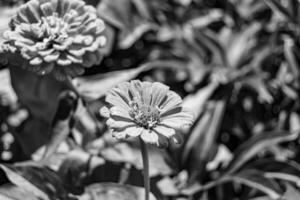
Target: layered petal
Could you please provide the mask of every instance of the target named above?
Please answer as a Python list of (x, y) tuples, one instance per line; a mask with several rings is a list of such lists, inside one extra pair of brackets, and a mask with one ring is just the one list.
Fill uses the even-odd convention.
[(123, 83), (115, 87), (107, 95), (106, 100), (112, 107), (109, 109), (102, 109), (102, 115), (108, 118), (107, 124), (113, 131), (113, 135), (117, 138), (135, 137), (139, 136), (144, 142), (155, 145), (159, 147), (166, 147), (170, 142), (178, 144), (181, 143), (181, 137), (178, 135), (177, 130), (186, 125), (191, 125), (193, 121), (193, 117), (188, 110), (184, 109), (180, 105), (182, 101), (181, 97), (174, 92), (170, 91), (168, 87), (160, 83), (141, 82), (136, 80), (129, 82)]
[(158, 125), (152, 129), (154, 130), (154, 131), (162, 135), (164, 135), (164, 136), (169, 138), (170, 137), (174, 135), (175, 135), (176, 132), (175, 131), (173, 128), (165, 127), (167, 126)]
[[(6, 48), (7, 60), (12, 64), (15, 60), (11, 60), (9, 54), (17, 53), (20, 59), (24, 59), (24, 68), (42, 75), (47, 74), (52, 72), (59, 79), (63, 79), (68, 76), (76, 76), (80, 75), (84, 72), (84, 68), (100, 63), (102, 56), (99, 49), (105, 45), (106, 41), (103, 31), (105, 26), (103, 21), (99, 18), (97, 18), (96, 9), (91, 6), (86, 5), (83, 0), (31, 0), (20, 7), (16, 14), (12, 17), (10, 25), (11, 29), (5, 32), (5, 44), (17, 49), (13, 52)], [(52, 63), (53, 67), (45, 69), (46, 63)]]

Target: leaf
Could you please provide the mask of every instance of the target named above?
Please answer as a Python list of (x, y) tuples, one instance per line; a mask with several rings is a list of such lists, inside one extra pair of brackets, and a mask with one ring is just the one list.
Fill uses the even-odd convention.
[(213, 146), (215, 146), (217, 136), (223, 120), (223, 115), (225, 110), (226, 100), (221, 100), (214, 103), (214, 107), (211, 112), (211, 116), (204, 121), (200, 121), (198, 128), (197, 126), (193, 129), (189, 138), (188, 139), (183, 151), (183, 159), (182, 163), (186, 163), (185, 162), (191, 150), (191, 158), (193, 162), (191, 179), (194, 175), (194, 178), (205, 171), (207, 162), (208, 162), (212, 152)]
[(157, 28), (158, 27), (153, 24), (147, 23), (143, 23), (145, 24), (138, 25), (134, 30), (132, 30), (131, 34), (129, 34), (120, 41), (119, 44), (120, 49), (127, 49), (131, 47), (137, 40), (137, 38), (139, 38), (143, 36), (146, 32), (148, 32), (152, 30), (156, 30)]
[(54, 171), (46, 167), (37, 165), (38, 164), (32, 163), (20, 163), (13, 166), (12, 166), (17, 173), (23, 177), (42, 191), (48, 195), (50, 199), (59, 199), (63, 200), (68, 199), (68, 192), (65, 187), (60, 176)]
[(17, 102), (17, 98), (16, 94), (13, 89), (11, 85), (11, 82), (10, 73), (8, 69), (2, 69), (4, 70), (0, 70), (0, 95), (5, 94), (10, 103), (15, 103)]
[(157, 181), (157, 186), (162, 194), (166, 196), (175, 196), (179, 194), (179, 190), (176, 186), (174, 181), (169, 177), (165, 177), (162, 179), (158, 182)]
[[(94, 184), (89, 186), (85, 189), (85, 193), (79, 197), (79, 200), (130, 200), (143, 200), (145, 199), (144, 192), (144, 188), (136, 187), (134, 186), (124, 185), (113, 183), (97, 183), (99, 184)], [(156, 198), (152, 195), (154, 194), (150, 194), (150, 200), (156, 200)]]
[(264, 172), (265, 177), (269, 178), (273, 178), (281, 180), (288, 181), (292, 182), (296, 184), (300, 184), (300, 175), (299, 177), (300, 171), (300, 166), (298, 163), (291, 161), (279, 161), (272, 159), (260, 159), (256, 161), (250, 164), (249, 164), (247, 168), (251, 169), (255, 168), (256, 169)]
[[(128, 163), (134, 166), (139, 170), (143, 169), (142, 159), (140, 150), (138, 147), (132, 146), (126, 143), (116, 143), (115, 145), (102, 149), (100, 153), (102, 157), (109, 161), (114, 162)], [(165, 151), (155, 148), (150, 147), (149, 150), (149, 173), (150, 177), (152, 177), (160, 175), (168, 175), (172, 173), (173, 171), (168, 165), (163, 157), (167, 156)]]
[(260, 102), (267, 103), (271, 104), (274, 100), (273, 96), (272, 95), (268, 89), (267, 83), (266, 85), (264, 78), (265, 80), (264, 74), (256, 74), (249, 77), (245, 77), (242, 81), (244, 84), (249, 86), (255, 90), (258, 94), (258, 99)]
[(261, 191), (262, 192), (266, 193), (270, 198), (275, 199), (279, 199), (283, 194), (283, 193), (280, 188), (267, 178), (265, 178), (261, 172), (256, 170), (244, 170), (240, 172), (231, 176), (229, 179), (232, 179), (232, 181), (246, 185), (249, 187), (254, 188)]
[(149, 21), (150, 15), (148, 11), (147, 4), (142, 0), (104, 0), (99, 3), (98, 10), (100, 17), (104, 19), (108, 23), (112, 25), (120, 31), (118, 35), (119, 36), (117, 41), (118, 47), (123, 48), (121, 49), (126, 49), (133, 45), (143, 34), (151, 30), (156, 29), (156, 26)]
[(234, 154), (234, 158), (230, 163), (226, 170), (225, 171), (226, 174), (230, 174), (236, 171), (241, 168), (244, 164), (256, 155), (257, 153), (266, 148), (283, 142), (291, 141), (297, 139), (299, 134), (297, 133), (290, 133), (283, 131), (278, 131), (274, 132), (268, 132), (259, 134), (254, 136), (244, 143), (240, 145)]
[(141, 73), (155, 68), (173, 68), (179, 66), (179, 63), (174, 61), (158, 61), (160, 60), (154, 62), (146, 63), (137, 68), (133, 69), (110, 72), (104, 74), (100, 74), (91, 76), (74, 78), (73, 83), (82, 98), (83, 97), (86, 101), (90, 101), (98, 99), (104, 96), (106, 93), (108, 91), (116, 85), (123, 82), (127, 81), (136, 77)]
[(299, 66), (297, 62), (297, 60), (295, 54), (293, 50), (295, 45), (293, 40), (290, 38), (286, 37), (285, 39), (284, 37), (284, 54), (288, 62), (290, 69), (292, 76), (293, 74), (294, 80), (298, 80), (299, 78), (300, 73), (299, 70)]
[(181, 191), (181, 193), (187, 195), (191, 195), (199, 192), (206, 191), (221, 184), (227, 183), (229, 182), (233, 182), (245, 185), (251, 188), (254, 188), (268, 195), (270, 198), (275, 199), (279, 199), (283, 194), (283, 192), (280, 187), (273, 182), (269, 179), (265, 177), (263, 173), (257, 170), (244, 170), (237, 173), (228, 176), (224, 176), (214, 181), (208, 183), (204, 185), (195, 184)]
[(232, 30), (224, 29), (220, 40), (224, 46), (226, 54), (227, 54), (227, 59), (230, 67), (237, 68), (239, 64), (242, 60), (244, 56), (248, 56), (249, 52), (248, 52), (251, 47), (255, 45), (254, 41), (253, 40), (255, 34), (260, 30), (262, 25), (258, 23), (253, 23), (241, 31), (239, 32), (235, 32)]
[(65, 186), (66, 186), (68, 190), (75, 194), (81, 194), (83, 191), (83, 187), (84, 187), (82, 182), (85, 177), (94, 169), (99, 166), (103, 165), (105, 162), (102, 158), (88, 154), (88, 153), (78, 149), (72, 150), (74, 151), (69, 152), (65, 159), (63, 161), (59, 168), (58, 173)]
[(132, 2), (135, 6), (141, 15), (143, 15), (143, 17), (147, 19), (151, 19), (151, 14), (150, 14), (148, 6), (147, 1), (143, 0), (132, 0)]
[(299, 200), (300, 198), (300, 194), (299, 189), (298, 187), (298, 191), (295, 187), (290, 184), (286, 184), (286, 190), (284, 195), (284, 199), (289, 200)]
[(3, 200), (20, 200), (18, 199), (27, 200), (40, 200), (39, 198), (34, 195), (31, 191), (27, 191), (22, 188), (9, 183), (8, 184), (2, 185), (0, 187), (0, 199)]
[(276, 13), (292, 22), (296, 23), (296, 18), (293, 18), (293, 17), (289, 10), (279, 3), (278, 1), (274, 0), (264, 0), (269, 7)]
[(54, 116), (58, 105), (58, 97), (61, 92), (69, 88), (67, 82), (58, 81), (51, 75), (39, 76), (34, 73), (28, 71), (18, 66), (9, 66), (11, 77), (11, 81), (13, 88), (16, 93), (21, 104), (28, 109), (30, 113), (30, 117), (22, 127), (19, 133), (20, 134), (16, 134), (17, 139), (21, 146), (21, 152), (29, 157), (34, 152), (48, 141), (52, 122)]
[(289, 181), (294, 183), (298, 185), (300, 184), (300, 177), (298, 176), (292, 175), (287, 173), (275, 172), (267, 172), (264, 174), (266, 178), (274, 179), (278, 179), (286, 181)]
[(273, 176), (274, 178), (281, 179), (294, 182), (297, 184), (299, 182), (300, 178), (299, 173), (300, 175), (300, 165), (297, 163), (293, 161), (279, 161), (272, 159), (260, 159), (256, 161), (251, 163), (250, 162), (246, 169), (255, 169), (263, 171), (263, 172), (267, 173), (266, 176)]
[(193, 112), (194, 116), (194, 118), (198, 118), (201, 113), (205, 110), (205, 105), (208, 101), (209, 99), (217, 88), (219, 84), (215, 82), (211, 82), (210, 84), (205, 87), (204, 87), (198, 91), (194, 94), (191, 94), (185, 97), (183, 101), (182, 106), (187, 108), (191, 110)]
[(17, 173), (9, 167), (1, 164), (0, 167), (0, 168), (5, 174), (10, 182), (26, 191), (30, 192), (36, 197), (41, 199), (42, 200), (49, 200), (48, 196), (42, 191), (37, 187), (31, 183), (23, 177)]
[(208, 10), (208, 13), (206, 15), (194, 18), (193, 18), (186, 23), (189, 24), (195, 28), (204, 28), (208, 26), (210, 24), (216, 21), (217, 21), (221, 20), (224, 16), (222, 12), (220, 10), (214, 9)]
[(52, 131), (51, 136), (49, 142), (47, 142), (45, 151), (43, 159), (45, 159), (51, 156), (56, 150), (59, 145), (60, 144), (65, 140), (70, 133), (71, 129), (73, 125), (72, 122), (72, 118), (78, 103), (78, 97), (74, 92), (70, 90), (65, 90), (67, 91), (62, 92), (58, 98), (59, 98), (58, 107), (52, 123)]

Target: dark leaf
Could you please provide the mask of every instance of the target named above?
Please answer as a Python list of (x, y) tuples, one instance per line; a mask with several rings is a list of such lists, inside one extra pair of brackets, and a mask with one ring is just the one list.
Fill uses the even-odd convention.
[(32, 193), (31, 191), (25, 190), (21, 187), (19, 187), (15, 185), (9, 183), (7, 184), (0, 186), (0, 199), (3, 200), (20, 200), (18, 199), (27, 200), (40, 200), (40, 198), (39, 198)]
[(52, 131), (49, 142), (46, 145), (46, 147), (44, 155), (44, 159), (48, 158), (49, 157), (55, 152), (57, 148), (67, 137), (69, 135), (74, 124), (72, 124), (73, 115), (77, 106), (78, 101), (78, 97), (73, 91), (69, 90), (62, 92), (58, 98), (59, 98), (58, 107), (52, 123)]
[[(212, 155), (213, 151), (213, 147), (216, 145), (216, 141), (223, 118), (223, 115), (225, 110), (226, 100), (221, 100), (216, 102), (215, 102), (212, 110), (206, 112), (211, 113), (209, 118), (204, 114), (199, 122), (199, 126), (195, 125), (194, 129), (192, 129), (191, 136), (187, 139), (187, 143), (183, 151), (183, 158), (187, 158), (189, 149), (193, 150), (192, 151), (190, 157), (193, 163), (192, 177), (196, 178), (199, 174), (203, 175), (204, 171), (205, 171), (206, 165)], [(182, 163), (186, 162), (183, 159)]]
[(300, 199), (300, 195), (299, 188), (296, 189), (293, 185), (289, 184), (286, 184), (286, 191), (284, 195), (284, 198), (287, 200), (298, 200)]
[(232, 181), (246, 185), (249, 187), (254, 188), (261, 191), (262, 192), (266, 193), (270, 198), (275, 199), (279, 199), (283, 194), (283, 193), (279, 187), (270, 180), (264, 176), (262, 172), (254, 170), (245, 170), (233, 175), (228, 179), (232, 179)]
[[(101, 150), (100, 154), (107, 160), (113, 162), (128, 163), (134, 166), (139, 170), (143, 169), (142, 160), (140, 149), (136, 146), (136, 147), (128, 145), (127, 143), (118, 143), (114, 145)], [(158, 149), (154, 148), (149, 148), (149, 173), (150, 177), (152, 177), (160, 175), (168, 175), (172, 173), (173, 171), (170, 167), (166, 162), (164, 157), (166, 157), (167, 156), (165, 151), (163, 150)]]
[(78, 149), (76, 149), (72, 151), (68, 153), (68, 154), (63, 161), (58, 171), (58, 173), (67, 189), (73, 193), (77, 194), (81, 194), (83, 191), (84, 186), (83, 183), (84, 178), (90, 174), (93, 169), (104, 164), (105, 162), (102, 158), (88, 154), (88, 153)]
[(292, 22), (296, 22), (296, 18), (293, 18), (292, 13), (286, 8), (282, 5), (281, 5), (279, 1), (273, 0), (265, 0), (266, 4), (275, 12), (279, 14)]
[[(45, 192), (44, 192), (28, 180), (18, 173), (13, 167), (9, 167), (4, 165), (0, 165), (1, 170), (4, 172), (8, 179), (11, 183), (17, 186), (23, 190), (27, 191), (31, 193), (37, 198), (39, 198), (43, 200), (49, 200), (49, 199)], [(35, 184), (39, 184), (41, 183), (37, 183)]]
[(99, 99), (99, 98), (104, 96), (108, 90), (120, 83), (127, 81), (136, 77), (141, 73), (147, 71), (151, 69), (160, 67), (163, 68), (174, 68), (180, 66), (180, 63), (173, 61), (159, 61), (159, 60), (154, 62), (146, 63), (137, 68), (133, 69), (123, 70), (105, 73), (87, 77), (79, 77), (72, 80), (74, 84), (81, 97), (88, 101)]
[(254, 136), (250, 139), (241, 145), (235, 152), (234, 157), (225, 171), (228, 174), (233, 173), (242, 167), (245, 163), (251, 159), (258, 153), (262, 150), (266, 148), (280, 143), (294, 140), (298, 138), (298, 133), (291, 133), (283, 131), (276, 131), (278, 132), (273, 132), (261, 133), (258, 135)]

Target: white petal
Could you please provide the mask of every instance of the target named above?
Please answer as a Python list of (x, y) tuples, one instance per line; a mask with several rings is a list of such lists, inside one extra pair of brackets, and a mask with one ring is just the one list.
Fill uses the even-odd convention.
[(152, 96), (151, 105), (153, 106), (157, 106), (162, 103), (162, 102), (166, 96), (168, 92), (169, 88), (169, 87), (165, 85), (158, 82), (156, 82), (152, 84)]
[(135, 126), (133, 127), (126, 128), (126, 129), (125, 131), (128, 136), (132, 137), (136, 137), (140, 135), (141, 135), (141, 134), (144, 129), (145, 128)]
[(142, 85), (142, 101), (145, 103), (143, 104), (150, 105), (151, 101), (151, 99), (152, 95), (151, 97), (152, 89), (152, 83), (148, 82), (143, 82)]
[(171, 137), (171, 136), (175, 135), (176, 132), (175, 131), (173, 128), (170, 128), (163, 126), (158, 125), (158, 127), (157, 125), (154, 129), (154, 131), (162, 135), (167, 137)]
[(133, 97), (130, 97), (139, 103), (142, 103), (142, 93), (141, 82), (137, 80), (134, 80), (130, 82), (129, 91), (130, 95)]
[(145, 142), (150, 144), (154, 144), (158, 145), (158, 139), (159, 139), (158, 135), (154, 132), (149, 130), (144, 129), (141, 135), (141, 139)]
[(105, 101), (113, 106), (119, 106), (125, 109), (130, 109), (129, 105), (128, 104), (120, 95), (115, 92), (110, 92), (112, 93), (109, 93), (106, 97)]
[(131, 118), (128, 111), (122, 108), (122, 107), (115, 106), (111, 108), (110, 109), (111, 116), (117, 116), (122, 118), (126, 118), (131, 120)]
[[(172, 114), (164, 116), (161, 117), (161, 121), (160, 124), (165, 125), (172, 128), (179, 129), (183, 127), (184, 126), (188, 126), (192, 124), (194, 120), (193, 119), (193, 115), (187, 110), (184, 109), (179, 112)], [(171, 113), (171, 112), (172, 111), (168, 112)]]
[(166, 101), (163, 102), (162, 105), (158, 106), (161, 108), (161, 113), (164, 113), (176, 107), (182, 103), (182, 100), (180, 96), (176, 93), (172, 91), (169, 91), (167, 95), (167, 97)]
[(109, 118), (106, 122), (106, 123), (110, 128), (115, 129), (122, 129), (127, 128), (133, 126), (135, 126), (134, 122), (124, 121), (115, 120), (111, 118)]

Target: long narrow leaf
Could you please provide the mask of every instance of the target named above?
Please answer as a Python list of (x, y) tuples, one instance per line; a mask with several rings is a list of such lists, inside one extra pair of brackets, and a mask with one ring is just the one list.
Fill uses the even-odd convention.
[(277, 131), (279, 132), (274, 132), (262, 133), (253, 137), (244, 143), (237, 149), (235, 153), (234, 158), (229, 165), (225, 172), (226, 174), (230, 174), (236, 171), (241, 168), (244, 164), (256, 155), (257, 153), (266, 148), (277, 144), (280, 143), (294, 140), (298, 138), (299, 134), (297, 133), (291, 133), (283, 131)]

